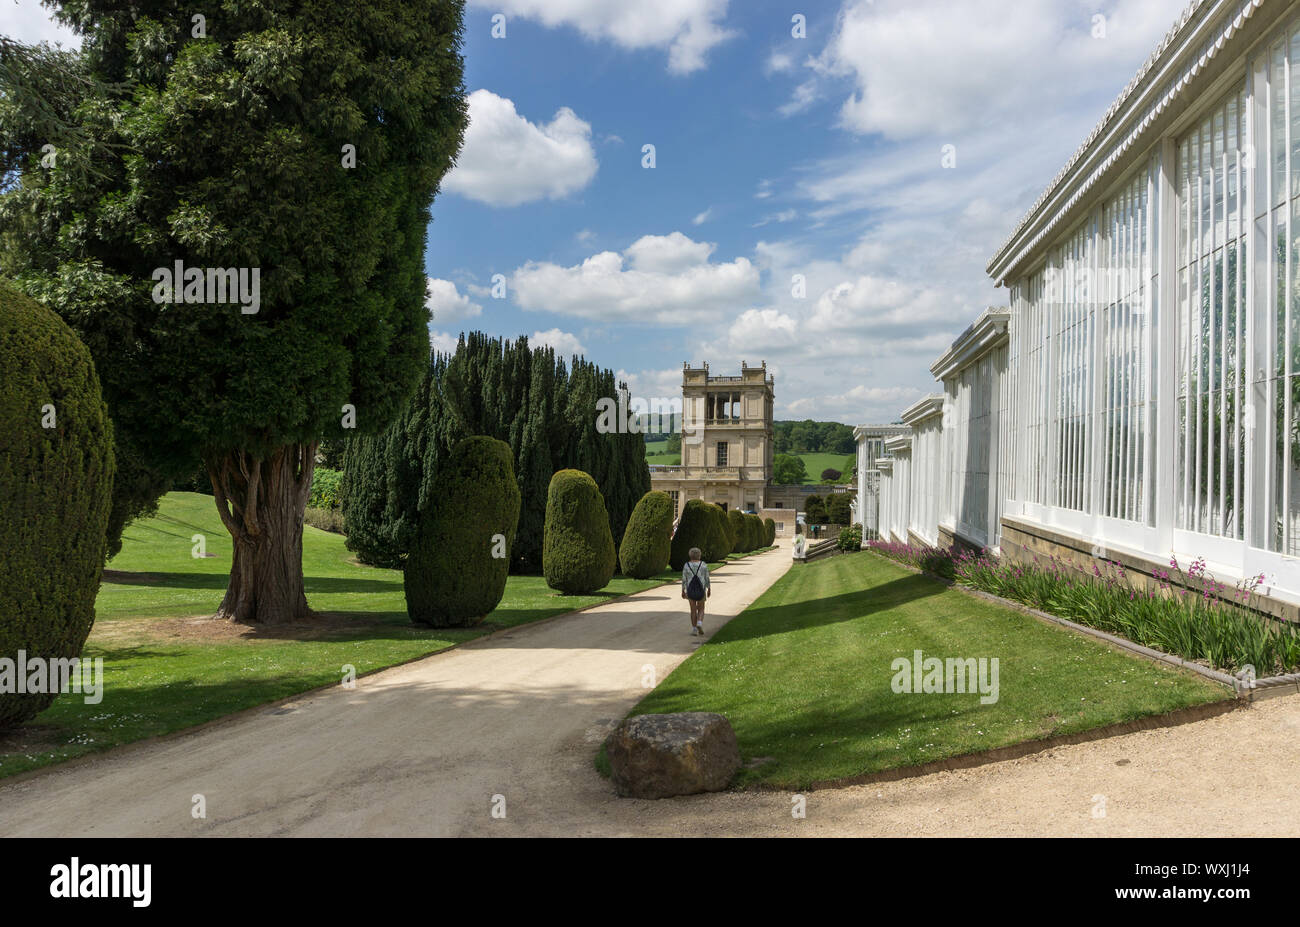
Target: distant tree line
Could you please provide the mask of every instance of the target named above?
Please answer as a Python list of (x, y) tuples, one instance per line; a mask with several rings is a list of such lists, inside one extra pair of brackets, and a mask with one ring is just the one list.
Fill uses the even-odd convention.
[(344, 442), (340, 494), (348, 545), (364, 563), (398, 565), (412, 546), (421, 511), (441, 504), (439, 472), (456, 443), (475, 434), (495, 438), (509, 445), (522, 502), (514, 542), (511, 548), (511, 572), (541, 573), (548, 486), (555, 471), (574, 468), (591, 475), (603, 493), (615, 545), (619, 543), (635, 505), (650, 488), (643, 435), (634, 432), (602, 433), (597, 430), (597, 400), (626, 389), (611, 372), (579, 357), (567, 364), (549, 347), (531, 347), (525, 337), (510, 341), (475, 332), (462, 336), (454, 353), (431, 352), (428, 368), (411, 400), (387, 430), (375, 436), (359, 436)]
[(774, 453), (781, 454), (827, 453), (846, 455), (856, 452), (856, 444), (851, 427), (837, 422), (818, 422), (811, 420), (798, 421), (774, 421)]

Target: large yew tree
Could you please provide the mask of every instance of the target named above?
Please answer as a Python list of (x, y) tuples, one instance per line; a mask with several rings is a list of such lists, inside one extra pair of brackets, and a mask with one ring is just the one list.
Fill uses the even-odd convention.
[[(114, 506), (116, 529), (202, 461), (210, 476), (220, 517), (234, 540), (233, 568), (219, 615), (245, 622), (284, 623), (308, 616), (301, 565), (303, 515), (319, 440), (364, 431), (382, 430), (420, 378), (428, 350), (424, 249), (432, 201), (461, 144), (466, 120), (460, 44), (464, 4), (455, 0), (217, 0), (211, 3), (66, 1), (54, 5), (59, 17), (82, 33), (85, 64), (102, 89), (69, 110), (89, 150), (61, 151), (51, 165), (37, 137), (23, 140), (30, 152), (0, 202), (0, 268), (68, 321), (90, 346), (116, 426), (123, 489)], [(257, 313), (243, 313), (240, 303), (157, 303), (154, 270), (187, 267), (259, 270), (260, 302)]]

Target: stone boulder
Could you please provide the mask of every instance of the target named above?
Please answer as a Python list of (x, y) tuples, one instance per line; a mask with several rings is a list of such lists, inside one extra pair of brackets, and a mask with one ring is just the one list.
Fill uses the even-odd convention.
[(725, 789), (741, 764), (738, 743), (733, 729), (725, 717), (717, 713), (689, 712), (668, 714), (650, 714), (624, 720), (606, 739), (606, 748), (614, 784), (619, 796), (654, 799)]

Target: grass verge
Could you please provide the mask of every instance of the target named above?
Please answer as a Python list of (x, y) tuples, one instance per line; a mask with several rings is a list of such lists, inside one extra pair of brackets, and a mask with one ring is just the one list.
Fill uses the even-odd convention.
[[(736, 732), (745, 763), (735, 784), (798, 788), (1069, 734), (1231, 698), (1231, 691), (1199, 676), (1152, 663), (997, 604), (979, 600), (878, 557), (848, 553), (792, 569), (673, 672), (632, 711), (632, 715), (686, 711), (716, 711), (728, 717)], [(893, 691), (896, 657), (912, 660), (917, 649), (927, 658), (998, 658), (998, 701), (983, 705), (978, 693), (905, 694)], [(609, 774), (602, 747), (596, 767)]]
[(617, 597), (681, 579), (675, 571), (642, 581), (616, 576), (602, 592), (587, 596), (562, 596), (547, 587), (540, 576), (511, 576), (501, 605), (474, 629), (417, 628), (407, 618), (401, 572), (357, 565), (339, 535), (305, 526), (303, 562), (308, 602), (321, 617), (310, 625), (258, 630), (211, 619), (226, 588), (232, 546), (209, 495), (172, 493), (163, 498), (157, 516), (128, 526), (121, 552), (111, 561), (97, 600), (97, 619), (82, 656), (104, 659), (103, 698), (99, 704), (87, 704), (80, 694), (64, 694), (45, 713), (0, 736), (0, 778), (115, 746), (185, 729), (252, 707), (341, 681), (345, 664), (359, 675), (431, 654), (489, 633), (595, 605)]

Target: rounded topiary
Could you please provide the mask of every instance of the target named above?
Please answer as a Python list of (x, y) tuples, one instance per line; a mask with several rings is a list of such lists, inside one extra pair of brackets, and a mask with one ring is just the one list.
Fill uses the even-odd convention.
[(771, 546), (774, 544), (776, 535), (776, 522), (770, 517), (763, 520), (765, 531), (765, 546)]
[(702, 548), (704, 559), (709, 562), (716, 562), (724, 560), (734, 549), (736, 538), (732, 531), (727, 511), (717, 504), (711, 504), (710, 512), (712, 528), (706, 540), (706, 546)]
[[(72, 660), (79, 657), (94, 620), (94, 604), (102, 575), (114, 469), (112, 430), (89, 350), (55, 313), (0, 281), (0, 428), (5, 438), (0, 446), (0, 657), (16, 661), (21, 650), (27, 660)], [(58, 692), (14, 694), (0, 694), (0, 729), (29, 719), (52, 704)], [(48, 671), (63, 664), (44, 664)]]
[(746, 519), (749, 535), (749, 548), (752, 552), (766, 546), (765, 537), (765, 530), (762, 519), (757, 514), (747, 514)]
[(614, 574), (617, 557), (604, 498), (591, 476), (575, 468), (555, 472), (549, 484), (543, 539), (543, 572), (548, 586), (566, 594), (589, 594), (606, 586)]
[(728, 529), (732, 542), (730, 553), (742, 553), (752, 549), (748, 546), (749, 534), (744, 513), (732, 508), (727, 514)]
[(671, 541), (669, 566), (676, 571), (680, 571), (689, 559), (690, 548), (699, 547), (703, 555), (709, 545), (709, 537), (715, 530), (713, 513), (709, 510), (717, 507), (698, 499), (691, 499), (686, 502)]
[(438, 493), (418, 518), (417, 531), (404, 565), (404, 586), (408, 613), (414, 623), (436, 627), (469, 626), (477, 623), (497, 606), (504, 595), (522, 499), (513, 470), (513, 454), (507, 444), (491, 437), (475, 436), (457, 442), (437, 476)]
[(666, 568), (670, 559), (674, 510), (671, 497), (661, 491), (646, 492), (636, 505), (625, 529), (619, 552), (619, 561), (623, 574), (640, 579), (656, 576)]

